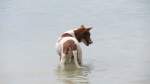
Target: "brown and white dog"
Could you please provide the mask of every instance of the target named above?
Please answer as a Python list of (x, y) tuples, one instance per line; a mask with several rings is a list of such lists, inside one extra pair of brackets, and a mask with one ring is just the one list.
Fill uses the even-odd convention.
[(92, 41), (90, 37), (90, 33), (91, 27), (89, 28), (84, 27), (84, 25), (80, 25), (82, 26), (79, 28), (74, 29), (66, 32), (61, 35), (58, 40), (56, 44), (58, 55), (59, 53), (60, 59), (60, 65), (63, 67), (65, 67), (66, 64), (74, 63), (75, 64), (77, 68), (81, 68), (82, 62), (82, 51), (80, 46), (79, 43), (82, 42), (87, 46), (92, 43)]

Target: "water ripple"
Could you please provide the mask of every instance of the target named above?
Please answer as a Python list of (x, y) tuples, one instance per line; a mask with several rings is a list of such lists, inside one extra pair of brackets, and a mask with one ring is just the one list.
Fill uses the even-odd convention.
[(89, 84), (88, 76), (90, 72), (90, 68), (87, 66), (83, 66), (83, 68), (81, 69), (74, 68), (73, 65), (72, 67), (68, 67), (68, 68), (62, 70), (59, 66), (59, 69), (58, 67), (56, 71), (57, 79), (58, 81), (63, 84)]

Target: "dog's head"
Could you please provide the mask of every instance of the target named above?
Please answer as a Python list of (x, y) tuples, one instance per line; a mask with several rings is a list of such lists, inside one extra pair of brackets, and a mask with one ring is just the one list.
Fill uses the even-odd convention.
[(80, 25), (82, 26), (74, 31), (76, 37), (79, 42), (83, 42), (86, 46), (90, 46), (88, 45), (93, 43), (90, 37), (90, 31), (92, 28), (91, 27), (87, 28), (83, 25)]

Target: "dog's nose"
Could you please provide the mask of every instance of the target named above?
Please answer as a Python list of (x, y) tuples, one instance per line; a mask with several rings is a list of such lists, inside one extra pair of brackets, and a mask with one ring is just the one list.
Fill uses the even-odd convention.
[(88, 42), (91, 44), (94, 42), (92, 41)]

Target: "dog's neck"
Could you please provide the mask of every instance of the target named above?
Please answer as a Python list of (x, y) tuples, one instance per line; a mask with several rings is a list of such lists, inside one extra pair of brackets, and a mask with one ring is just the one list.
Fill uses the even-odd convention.
[(75, 37), (74, 30), (70, 30), (63, 33), (66, 34), (67, 32), (67, 36), (70, 35), (68, 36)]
[(77, 39), (79, 43), (80, 41), (81, 43), (81, 39), (79, 34), (78, 36), (79, 32), (79, 30), (78, 32), (75, 28), (74, 30), (71, 30), (67, 31), (60, 36), (63, 37), (73, 37)]
[(70, 34), (68, 33), (64, 33), (60, 36), (63, 37), (74, 37)]

